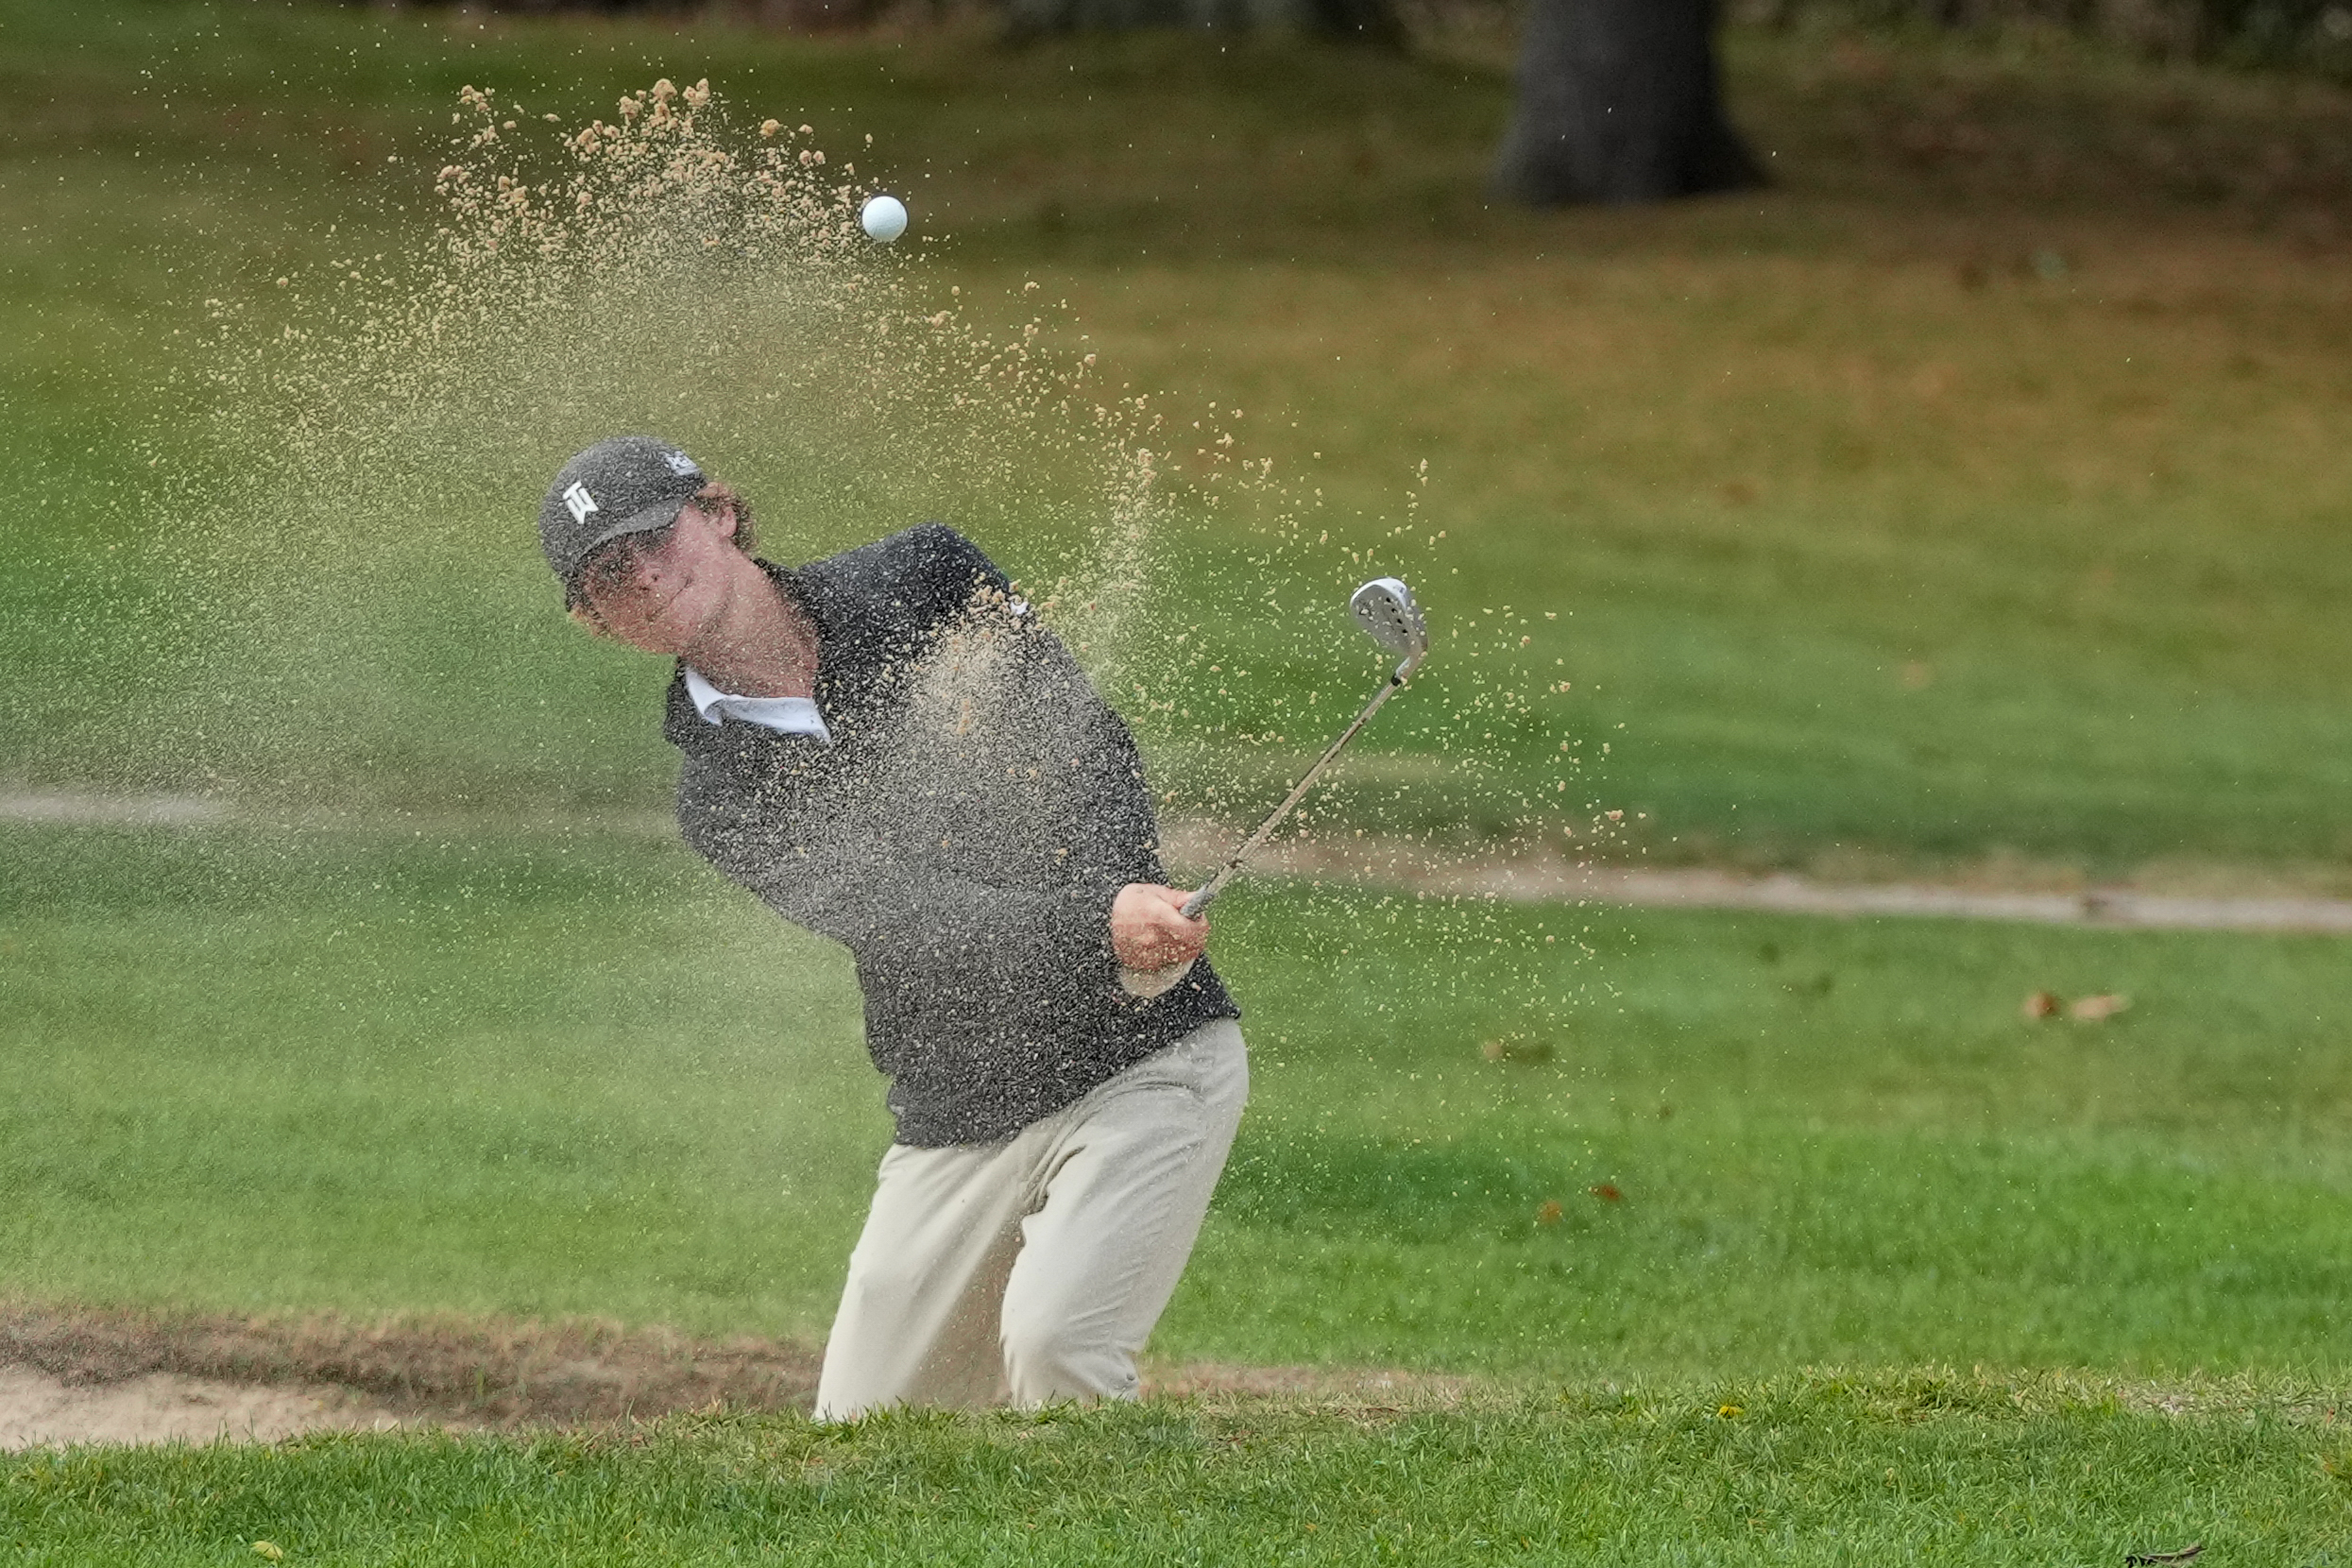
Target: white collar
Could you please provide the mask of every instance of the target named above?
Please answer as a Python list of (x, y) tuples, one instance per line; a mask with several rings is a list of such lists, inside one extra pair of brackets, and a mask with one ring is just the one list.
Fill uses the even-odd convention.
[(730, 716), (782, 735), (800, 735), (829, 744), (831, 738), (816, 702), (807, 697), (756, 697), (723, 692), (691, 666), (683, 669), (686, 690), (703, 722), (716, 726)]

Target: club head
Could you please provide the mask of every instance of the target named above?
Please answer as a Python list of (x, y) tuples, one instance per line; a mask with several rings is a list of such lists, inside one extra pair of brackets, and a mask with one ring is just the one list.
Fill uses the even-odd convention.
[(1408, 587), (1400, 578), (1381, 577), (1363, 584), (1352, 596), (1349, 608), (1359, 625), (1382, 646), (1403, 659), (1396, 673), (1398, 680), (1408, 676), (1427, 654), (1428, 639), (1425, 622)]

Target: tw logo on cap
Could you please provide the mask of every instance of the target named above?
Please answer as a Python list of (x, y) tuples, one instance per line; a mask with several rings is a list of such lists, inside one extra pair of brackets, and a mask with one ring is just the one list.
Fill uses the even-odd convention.
[(683, 477), (700, 477), (700, 471), (696, 464), (683, 452), (674, 449), (664, 449), (660, 454), (673, 474)]
[(599, 504), (582, 482), (576, 482), (562, 493), (562, 499), (576, 523), (583, 523), (589, 515), (601, 509)]

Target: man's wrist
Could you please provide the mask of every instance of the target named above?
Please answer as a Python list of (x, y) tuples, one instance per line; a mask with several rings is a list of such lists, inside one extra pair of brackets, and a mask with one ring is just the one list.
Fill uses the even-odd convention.
[(1128, 888), (1141, 884), (1106, 880), (1097, 885), (1087, 902), (1095, 910), (1097, 917), (1092, 927), (1097, 936), (1096, 949), (1099, 957), (1116, 968), (1123, 965), (1116, 947), (1116, 912), (1118, 900)]

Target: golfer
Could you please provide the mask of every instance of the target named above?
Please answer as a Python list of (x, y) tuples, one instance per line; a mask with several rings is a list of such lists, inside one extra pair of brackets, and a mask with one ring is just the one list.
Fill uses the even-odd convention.
[(1134, 1397), (1137, 1355), (1176, 1287), (1234, 1136), (1248, 1087), (1237, 1010), (1205, 959), (1163, 995), (1132, 997), (1118, 977), (1202, 957), (1208, 929), (1163, 881), (1151, 800), (1130, 733), (987, 557), (948, 527), (931, 523), (792, 570), (755, 557), (751, 509), (675, 447), (648, 436), (616, 436), (580, 452), (557, 474), (539, 513), (542, 543), (573, 614), (598, 632), (675, 662), (663, 725), (683, 758), (677, 813), (688, 843), (783, 916), (848, 947), (864, 998), (866, 1040), (896, 1124), (825, 1355), (816, 1414), (832, 1421), (895, 1405), (978, 1405)]

